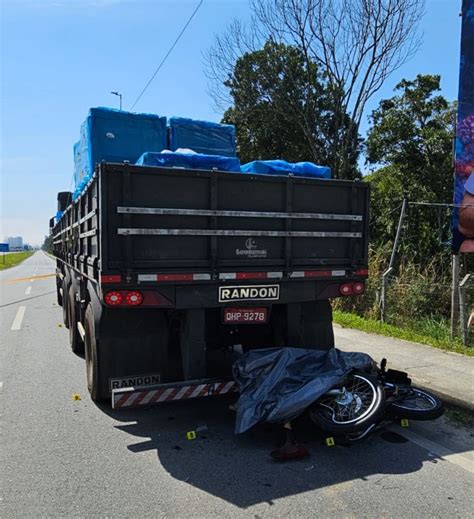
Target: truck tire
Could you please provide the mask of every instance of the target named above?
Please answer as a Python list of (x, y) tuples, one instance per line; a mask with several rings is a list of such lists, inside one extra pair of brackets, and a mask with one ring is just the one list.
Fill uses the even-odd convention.
[(77, 326), (77, 304), (76, 302), (74, 288), (71, 286), (69, 290), (67, 310), (69, 329), (70, 345), (73, 353), (78, 354), (84, 354), (84, 344), (79, 333)]
[(68, 296), (69, 288), (65, 278), (64, 278), (62, 282), (62, 290), (63, 298), (62, 296), (63, 322), (65, 327), (69, 329), (68, 306)]
[(61, 292), (62, 288), (62, 282), (61, 280), (57, 278), (56, 282), (57, 300), (58, 305), (62, 307), (63, 305), (63, 297)]
[(100, 382), (102, 376), (99, 355), (98, 342), (96, 336), (95, 322), (93, 308), (91, 304), (89, 304), (86, 309), (84, 326), (85, 330), (85, 357), (87, 384), (88, 390), (93, 401), (99, 401), (103, 400), (108, 396), (101, 393), (101, 386)]

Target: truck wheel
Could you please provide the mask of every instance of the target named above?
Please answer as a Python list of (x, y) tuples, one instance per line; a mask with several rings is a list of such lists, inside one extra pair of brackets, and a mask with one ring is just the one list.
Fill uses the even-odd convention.
[(68, 308), (68, 293), (69, 289), (68, 284), (67, 284), (65, 279), (63, 279), (62, 284), (62, 289), (63, 299), (62, 303), (63, 315), (63, 322), (66, 328), (69, 328)]
[(98, 342), (96, 337), (95, 322), (92, 305), (90, 304), (86, 308), (84, 325), (85, 331), (85, 356), (87, 383), (88, 390), (91, 396), (92, 400), (97, 401), (103, 400), (108, 396), (101, 393), (100, 384), (101, 376), (99, 358), (100, 353), (98, 347)]
[(69, 328), (70, 344), (72, 351), (76, 354), (84, 354), (84, 345), (83, 343), (77, 327), (77, 306), (75, 296), (74, 288), (71, 286), (69, 289), (69, 293), (67, 309), (68, 320)]
[(56, 281), (57, 300), (58, 305), (62, 307), (63, 305), (63, 299), (61, 291), (62, 287), (62, 282), (59, 280)]

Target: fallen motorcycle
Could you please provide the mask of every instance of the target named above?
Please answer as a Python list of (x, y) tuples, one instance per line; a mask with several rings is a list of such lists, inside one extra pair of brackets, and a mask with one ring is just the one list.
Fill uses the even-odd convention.
[(412, 386), (407, 373), (395, 370), (386, 370), (387, 359), (383, 359), (380, 367), (373, 376), (362, 372), (353, 372), (349, 374), (343, 384), (331, 389), (309, 407), (308, 413), (313, 423), (322, 430), (331, 434), (345, 436), (348, 441), (356, 441), (364, 437), (383, 421), (407, 419), (418, 420), (432, 420), (441, 416), (444, 411), (443, 403), (437, 396), (425, 390)]

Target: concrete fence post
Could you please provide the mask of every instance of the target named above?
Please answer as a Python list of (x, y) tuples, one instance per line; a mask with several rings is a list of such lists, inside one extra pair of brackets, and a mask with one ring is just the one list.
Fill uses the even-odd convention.
[(459, 308), (460, 328), (461, 338), (464, 345), (467, 345), (469, 332), (467, 322), (468, 324), (468, 308), (466, 294), (467, 288), (471, 275), (472, 274), (467, 274), (459, 284), (458, 290), (459, 302)]

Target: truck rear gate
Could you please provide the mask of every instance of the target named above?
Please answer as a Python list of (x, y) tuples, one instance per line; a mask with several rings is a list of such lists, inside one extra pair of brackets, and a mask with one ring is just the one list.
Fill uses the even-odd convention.
[[(137, 373), (159, 375), (162, 382), (201, 379), (206, 376), (226, 378), (230, 370), (208, 369), (221, 350), (242, 343), (243, 348), (269, 346), (331, 347), (333, 341), (329, 297), (363, 293), (363, 278), (367, 277), (369, 187), (365, 183), (300, 177), (260, 175), (101, 163), (80, 198), (69, 206), (53, 230), (54, 253), (58, 260), (58, 295), (62, 289), (64, 303), (75, 310), (64, 314), (72, 321), (71, 345), (77, 353), (84, 338), (91, 391), (95, 400), (111, 393), (110, 380), (130, 377)], [(250, 315), (258, 317), (259, 323), (245, 324), (238, 320)], [(194, 395), (189, 388), (172, 395)], [(178, 359), (181, 367), (173, 372), (169, 369)], [(248, 313), (239, 318), (242, 309)]]

